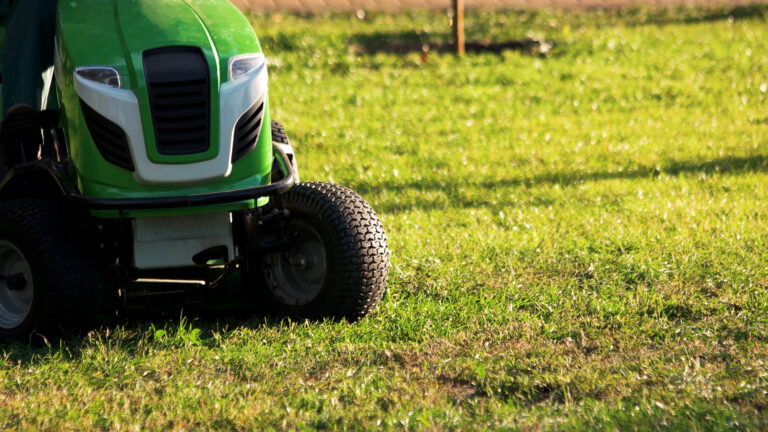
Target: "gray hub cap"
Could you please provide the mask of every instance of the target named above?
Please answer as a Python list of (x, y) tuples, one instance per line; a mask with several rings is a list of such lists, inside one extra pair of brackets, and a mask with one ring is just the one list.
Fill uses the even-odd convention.
[(265, 257), (265, 275), (270, 291), (281, 301), (287, 305), (301, 306), (309, 303), (317, 297), (324, 284), (327, 272), (327, 257), (324, 243), (316, 230), (307, 224), (296, 220), (292, 225), (294, 229), (289, 252), (270, 254)]
[(0, 274), (5, 277), (0, 282), (0, 328), (7, 329), (12, 329), (22, 324), (32, 309), (34, 289), (32, 275), (29, 264), (18, 248), (8, 241), (0, 240)]

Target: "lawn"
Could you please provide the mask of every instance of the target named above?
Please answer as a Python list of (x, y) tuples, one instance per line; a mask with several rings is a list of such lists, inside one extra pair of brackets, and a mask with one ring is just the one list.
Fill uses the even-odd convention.
[[(468, 39), (496, 46), (531, 38), (553, 44), (545, 55), (517, 51), (477, 52), (458, 59), (437, 49), (451, 37), (445, 13), (300, 16), (281, 14), (250, 17), (270, 58), (271, 110), (295, 141), (303, 179), (331, 181), (356, 189), (377, 209), (389, 237), (392, 264), (388, 291), (376, 313), (360, 322), (279, 322), (257, 317), (156, 317), (113, 324), (79, 339), (68, 339), (37, 348), (18, 344), (0, 346), (0, 429), (375, 429), (591, 429), (756, 430), (768, 426), (768, 8), (640, 10), (618, 12), (468, 12)], [(432, 43), (430, 51), (391, 52)]]

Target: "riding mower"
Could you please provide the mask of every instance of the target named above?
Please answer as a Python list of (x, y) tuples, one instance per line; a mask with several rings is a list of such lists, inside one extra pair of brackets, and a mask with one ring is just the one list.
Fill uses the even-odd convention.
[(90, 328), (106, 313), (140, 301), (151, 303), (160, 296), (200, 288), (211, 298), (224, 279), (238, 280), (251, 303), (266, 314), (313, 319), (361, 319), (376, 307), (386, 288), (389, 254), (384, 230), (375, 212), (358, 194), (342, 186), (316, 182), (300, 183), (294, 151), (282, 126), (270, 118), (265, 56), (248, 20), (227, 0), (82, 0), (58, 3), (55, 61), (36, 126), (40, 128), (39, 141), (6, 136), (0, 144), (8, 170), (0, 185), (0, 338), (21, 338), (36, 332), (80, 331)]

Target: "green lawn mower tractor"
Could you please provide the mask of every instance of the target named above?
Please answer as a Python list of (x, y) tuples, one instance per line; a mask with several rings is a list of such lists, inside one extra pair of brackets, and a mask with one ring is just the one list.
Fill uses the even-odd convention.
[(215, 295), (220, 279), (238, 272), (244, 290), (256, 308), (269, 314), (315, 319), (329, 318), (355, 320), (371, 313), (385, 292), (388, 269), (388, 252), (385, 234), (376, 213), (359, 195), (344, 187), (323, 183), (300, 183), (293, 149), (281, 125), (270, 118), (265, 58), (249, 21), (226, 0), (81, 0), (59, 2), (55, 60), (43, 112), (39, 115), (40, 141), (6, 138), (0, 143), (9, 171), (0, 184), (0, 338), (26, 337), (34, 332), (89, 328), (104, 311), (117, 310), (127, 303), (197, 287)]

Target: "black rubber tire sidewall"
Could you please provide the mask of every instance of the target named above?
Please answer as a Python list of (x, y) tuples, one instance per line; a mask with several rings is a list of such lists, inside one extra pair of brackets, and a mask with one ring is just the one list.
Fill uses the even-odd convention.
[[(275, 143), (290, 145), (290, 141), (285, 130), (283, 125), (279, 121), (271, 120), (271, 128), (272, 142)], [(285, 176), (279, 163), (277, 158), (273, 158), (271, 170), (271, 181), (276, 182), (283, 179)]]
[(0, 203), (0, 238), (8, 241), (18, 248), (30, 266), (34, 285), (32, 309), (22, 324), (13, 329), (0, 329), (0, 339), (25, 339), (35, 332), (49, 336), (57, 336), (65, 332), (85, 330), (94, 324), (101, 310), (104, 298), (103, 280), (93, 240), (85, 231), (82, 221), (73, 221), (72, 210), (54, 201), (31, 200), (14, 200)]
[(257, 307), (267, 314), (314, 319), (326, 318), (356, 320), (368, 315), (376, 306), (382, 297), (386, 288), (389, 260), (387, 242), (381, 223), (372, 208), (356, 193), (341, 186), (324, 183), (313, 182), (296, 185), (280, 199), (284, 207), (290, 211), (290, 219), (299, 220), (313, 227), (321, 237), (325, 246), (327, 263), (326, 278), (319, 293), (312, 301), (300, 306), (287, 305), (277, 298), (268, 288), (263, 272), (264, 260), (259, 256), (255, 257), (245, 275), (246, 290), (253, 290)]

